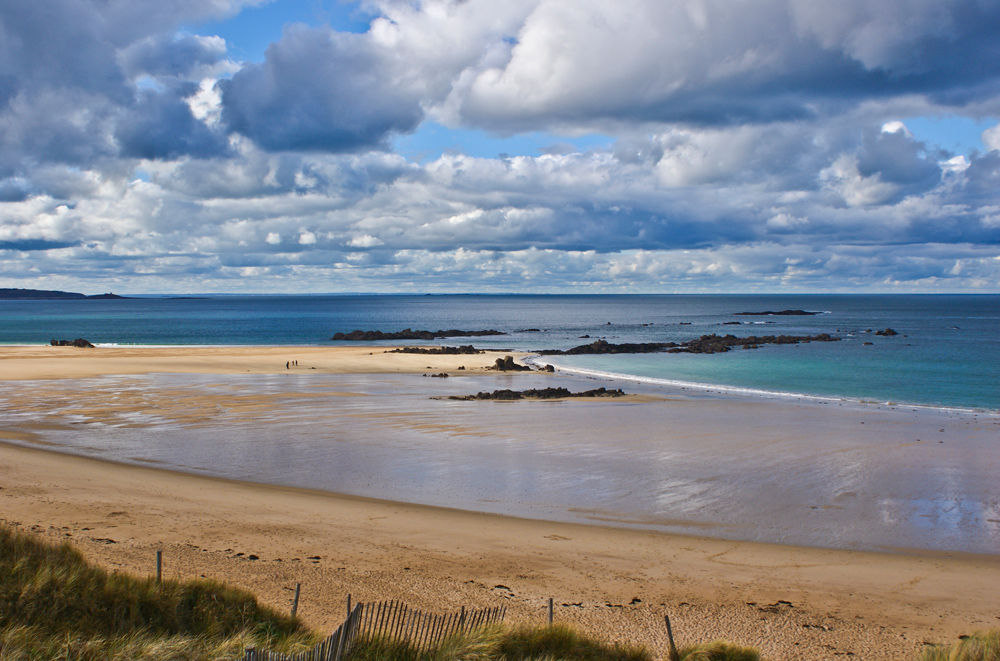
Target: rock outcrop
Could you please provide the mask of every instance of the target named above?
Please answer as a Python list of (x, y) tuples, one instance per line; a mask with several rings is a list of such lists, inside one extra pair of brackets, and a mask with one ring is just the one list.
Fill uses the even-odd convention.
[(516, 372), (525, 371), (530, 371), (531, 367), (522, 365), (515, 363), (512, 356), (506, 356), (503, 358), (497, 358), (494, 366), (488, 369), (499, 371), (512, 371)]
[(388, 353), (425, 354), (430, 355), (453, 355), (476, 354), (484, 353), (483, 351), (476, 349), (471, 345), (464, 345), (456, 347), (402, 347), (388, 351)]
[(731, 335), (720, 336), (715, 334), (702, 336), (696, 339), (681, 343), (670, 342), (660, 343), (634, 343), (612, 344), (604, 340), (600, 340), (563, 351), (559, 350), (542, 350), (535, 353), (542, 355), (581, 355), (604, 354), (647, 353), (667, 352), (672, 353), (691, 353), (708, 354), (726, 352), (736, 347), (753, 349), (765, 344), (795, 344), (809, 342), (823, 342), (840, 340), (826, 333), (813, 336), (795, 336), (785, 335), (751, 336), (742, 338)]
[(496, 401), (510, 401), (524, 399), (551, 399), (574, 398), (619, 397), (626, 395), (621, 389), (614, 389), (610, 390), (603, 388), (574, 393), (563, 387), (555, 388), (531, 389), (520, 391), (516, 391), (508, 389), (497, 390), (490, 392), (480, 392), (476, 395), (460, 396), (451, 396), (447, 399), (467, 401), (491, 400)]
[(470, 337), (504, 335), (507, 333), (494, 330), (466, 331), (457, 329), (433, 331), (421, 330), (414, 330), (408, 328), (403, 331), (386, 333), (381, 331), (373, 330), (368, 331), (356, 330), (346, 334), (341, 332), (336, 333), (332, 339), (336, 341), (370, 341), (393, 340), (430, 340), (454, 337)]
[(880, 336), (889, 337), (899, 335), (898, 332), (891, 328), (886, 328), (886, 329), (875, 332), (875, 335)]
[(93, 344), (87, 340), (82, 338), (78, 338), (74, 340), (56, 340), (54, 339), (50, 341), (50, 346), (71, 346), (81, 348), (94, 348)]
[(733, 313), (738, 316), (810, 316), (819, 314), (818, 312), (802, 310), (800, 309), (776, 311), (769, 311), (755, 312), (749, 311)]

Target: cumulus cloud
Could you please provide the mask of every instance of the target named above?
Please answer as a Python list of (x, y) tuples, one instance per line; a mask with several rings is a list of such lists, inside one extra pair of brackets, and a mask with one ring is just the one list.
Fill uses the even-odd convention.
[(982, 135), (982, 141), (988, 150), (1000, 150), (1000, 124), (997, 125), (985, 130)]
[(226, 60), (227, 48), (224, 40), (215, 36), (203, 36), (188, 34), (160, 34), (151, 36), (131, 44), (119, 52), (118, 59), (125, 74), (131, 78), (138, 78), (143, 75), (152, 76), (194, 77), (199, 79), (204, 77), (203, 73)]
[(995, 94), (998, 72), (995, 43), (991, 36), (1000, 22), (1000, 10), (994, 5), (964, 1), (899, 0), (879, 4), (862, 0), (834, 5), (816, 0), (774, 0), (752, 3), (705, 0), (690, 3), (637, 0), (612, 4), (593, 1), (546, 0), (538, 3), (519, 30), (508, 61), (492, 66), (474, 66), (464, 73), (446, 105), (453, 121), (517, 130), (527, 126), (592, 123), (602, 120), (672, 122), (703, 125), (777, 121), (821, 116), (840, 111), (868, 98), (916, 93), (932, 95), (939, 103), (961, 104)]
[[(115, 290), (328, 289), (332, 273), (344, 289), (392, 289), (399, 278), (426, 283), (427, 290), (639, 290), (1000, 289), (1000, 133), (995, 125), (981, 135), (987, 152), (950, 153), (916, 137), (901, 117), (955, 114), (996, 117), (1000, 110), (1000, 7), (974, 0), (844, 0), (762, 0), (756, 3), (565, 0), (366, 2), (371, 29), (352, 35), (324, 26), (289, 25), (260, 62), (233, 63), (221, 37), (177, 30), (208, 17), (225, 17), (254, 2), (39, 0), (0, 5), (0, 275), (22, 287), (45, 280), (116, 278)], [(391, 139), (429, 120), (504, 134), (558, 129), (564, 137), (600, 130), (611, 145), (582, 151), (554, 135), (543, 152), (482, 159), (453, 152), (418, 163), (391, 152)]]
[[(151, 154), (163, 159), (185, 153), (201, 156), (218, 151), (207, 134), (192, 123), (178, 103), (179, 82), (187, 76), (220, 70), (226, 47), (219, 38), (174, 34), (173, 27), (183, 21), (232, 13), (243, 3), (219, 0), (202, 4), (180, 0), (155, 3), (125, 2), (107, 3), (82, 0), (39, 0), (0, 3), (0, 146), (0, 176), (26, 172), (31, 166), (58, 163), (81, 167), (105, 166), (107, 159)], [(135, 85), (139, 77), (148, 85), (141, 90)], [(150, 130), (160, 135), (144, 137)]]
[(250, 138), (266, 149), (340, 152), (380, 144), (390, 133), (413, 130), (422, 118), (419, 90), (394, 73), (385, 53), (369, 46), (366, 35), (340, 34), (328, 29), (312, 29), (294, 25), (286, 31), (281, 41), (270, 46), (264, 63), (247, 65), (229, 80), (221, 82), (224, 120), (230, 129)]
[(198, 89), (194, 84), (177, 84), (173, 89), (163, 92), (144, 91), (140, 95), (138, 102), (123, 113), (115, 128), (115, 139), (121, 156), (128, 158), (153, 159), (169, 159), (187, 155), (197, 157), (221, 155), (226, 152), (228, 145), (225, 137), (195, 117), (187, 97), (195, 95)]

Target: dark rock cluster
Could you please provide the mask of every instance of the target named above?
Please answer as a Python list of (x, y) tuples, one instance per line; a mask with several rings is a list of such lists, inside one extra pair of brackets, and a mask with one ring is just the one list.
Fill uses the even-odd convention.
[(839, 341), (827, 332), (812, 336), (795, 336), (785, 335), (751, 336), (742, 338), (731, 335), (720, 336), (716, 334), (704, 335), (699, 338), (681, 343), (670, 342), (660, 343), (634, 343), (612, 344), (604, 340), (598, 340), (592, 343), (575, 347), (564, 351), (558, 350), (544, 350), (536, 352), (542, 355), (621, 354), (626, 353), (655, 353), (664, 351), (670, 353), (691, 353), (708, 354), (726, 352), (735, 347), (741, 347), (745, 349), (753, 349), (765, 344), (794, 344), (808, 342)]
[(456, 347), (403, 347), (390, 350), (389, 353), (424, 354), (435, 355), (453, 355), (476, 354), (484, 353), (480, 350), (476, 349), (471, 345), (464, 345)]
[(462, 396), (452, 396), (448, 399), (466, 401), (492, 400), (497, 401), (510, 401), (524, 399), (549, 399), (572, 398), (619, 397), (626, 395), (621, 389), (611, 389), (601, 388), (575, 393), (563, 387), (555, 388), (533, 389), (518, 391), (507, 389), (497, 390), (490, 392), (480, 392), (476, 395)]
[(517, 372), (522, 371), (531, 371), (531, 367), (522, 365), (515, 363), (512, 356), (506, 356), (503, 358), (497, 358), (495, 364), (491, 369), (498, 371), (513, 371)]
[(895, 336), (899, 334), (898, 332), (891, 328), (885, 328), (887, 329), (876, 331), (874, 335), (888, 337)]
[(56, 340), (54, 339), (50, 341), (51, 346), (71, 346), (81, 348), (94, 348), (93, 344), (87, 340), (82, 338), (78, 338), (74, 340)]
[(774, 311), (750, 312), (739, 312), (733, 314), (740, 316), (810, 316), (820, 314), (817, 312), (809, 311), (798, 309), (790, 310)]
[(431, 340), (452, 337), (464, 337), (506, 335), (505, 333), (495, 330), (464, 331), (456, 329), (432, 331), (422, 330), (414, 330), (407, 328), (402, 331), (385, 333), (377, 330), (364, 331), (356, 330), (346, 334), (341, 332), (336, 333), (332, 339), (336, 341), (369, 341), (392, 340)]

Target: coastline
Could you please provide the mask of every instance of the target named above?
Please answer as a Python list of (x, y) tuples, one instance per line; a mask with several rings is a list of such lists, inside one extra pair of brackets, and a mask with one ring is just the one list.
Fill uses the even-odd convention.
[[(514, 621), (541, 621), (548, 596), (557, 599), (557, 617), (609, 638), (639, 642), (665, 651), (662, 614), (669, 614), (683, 643), (721, 637), (760, 648), (767, 658), (831, 659), (850, 651), (860, 658), (911, 659), (924, 641), (941, 642), (1000, 623), (1000, 597), (990, 588), (1000, 580), (1000, 556), (904, 549), (889, 554), (719, 539), (607, 526), (594, 519), (587, 525), (520, 518), (253, 483), (101, 460), (0, 443), (0, 501), (4, 518), (55, 540), (70, 539), (89, 557), (108, 567), (147, 574), (154, 549), (164, 547), (167, 576), (206, 576), (248, 587), (276, 608), (287, 608), (289, 586), (302, 581), (306, 590), (300, 613), (312, 627), (326, 631), (337, 624), (347, 592), (357, 600), (396, 598), (429, 610), (506, 603)], [(157, 349), (125, 348), (77, 349), (38, 347), (0, 350), (1, 380), (59, 380), (120, 373), (285, 374), (284, 357), (300, 360), (299, 372), (337, 374), (418, 374), (433, 369), (484, 375), (498, 354), (442, 356), (380, 353), (390, 347), (250, 347)]]
[(540, 360), (528, 353), (524, 362), (535, 366), (549, 362), (563, 373), (612, 381), (710, 393), (718, 393), (741, 397), (766, 398), (789, 401), (844, 402), (857, 405), (875, 405), (967, 414), (985, 415), (1000, 418), (1000, 410), (983, 407), (969, 407), (902, 401), (883, 401), (866, 398), (763, 389), (725, 384), (704, 383), (644, 376), (562, 365), (556, 360)]

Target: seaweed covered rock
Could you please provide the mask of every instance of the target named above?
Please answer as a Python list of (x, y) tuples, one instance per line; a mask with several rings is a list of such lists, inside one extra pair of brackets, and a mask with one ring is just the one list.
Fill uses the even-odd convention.
[(435, 355), (454, 355), (477, 354), (484, 353), (480, 350), (476, 349), (471, 345), (464, 345), (456, 347), (402, 347), (388, 351), (391, 353), (422, 354)]
[(434, 331), (422, 330), (413, 330), (408, 328), (398, 332), (384, 332), (376, 330), (363, 331), (357, 330), (347, 333), (337, 332), (332, 339), (336, 341), (371, 341), (394, 340), (431, 340), (452, 337), (464, 337), (506, 335), (502, 331), (492, 330), (468, 331), (455, 329)]
[(601, 388), (574, 393), (563, 387), (551, 387), (542, 389), (529, 389), (521, 391), (506, 389), (501, 389), (490, 392), (480, 392), (476, 395), (460, 396), (452, 396), (448, 399), (466, 401), (511, 401), (523, 399), (541, 399), (545, 400), (571, 398), (619, 397), (626, 395), (621, 389), (611, 389)]
[(58, 346), (62, 347), (67, 346), (71, 346), (81, 348), (94, 348), (94, 344), (83, 338), (77, 338), (73, 340), (56, 340), (54, 339), (50, 341), (50, 346)]
[(487, 369), (492, 369), (498, 371), (512, 371), (516, 372), (523, 371), (531, 371), (530, 367), (515, 363), (512, 356), (506, 356), (503, 358), (497, 358), (494, 366)]

